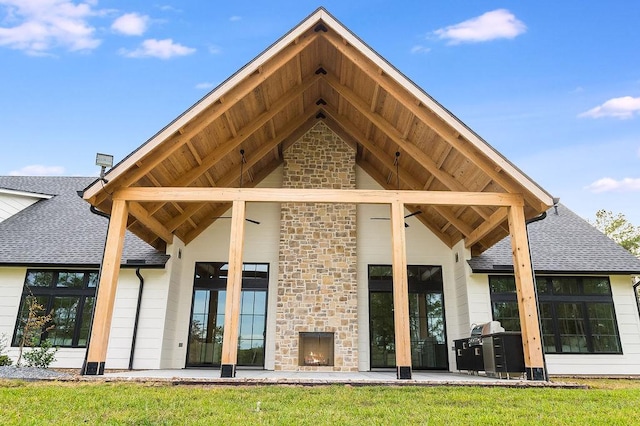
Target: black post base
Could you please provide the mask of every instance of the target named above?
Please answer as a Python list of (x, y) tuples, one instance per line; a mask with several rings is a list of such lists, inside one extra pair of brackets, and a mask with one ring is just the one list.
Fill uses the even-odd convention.
[(105, 362), (85, 362), (81, 370), (81, 375), (103, 375), (105, 367)]
[(544, 368), (527, 367), (526, 370), (526, 374), (527, 380), (540, 381), (545, 381), (547, 380)]
[(410, 366), (397, 366), (397, 378), (403, 380), (407, 380), (412, 378), (412, 371)]
[(236, 375), (236, 365), (232, 364), (222, 364), (221, 367), (221, 378), (234, 378)]

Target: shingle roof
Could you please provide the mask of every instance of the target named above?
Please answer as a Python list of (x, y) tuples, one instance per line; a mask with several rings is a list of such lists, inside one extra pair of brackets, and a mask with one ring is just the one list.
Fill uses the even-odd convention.
[[(42, 194), (52, 195), (52, 198), (41, 200), (12, 216), (0, 223), (0, 265), (23, 265), (27, 266), (44, 265), (87, 266), (96, 267), (101, 263), (107, 228), (109, 220), (89, 212), (90, 205), (79, 196), (77, 192), (93, 182), (95, 178), (85, 177), (0, 176), (0, 188)], [(169, 257), (153, 248), (131, 233), (127, 232), (123, 252), (122, 263), (132, 260), (144, 259), (148, 266), (163, 267)]]
[[(556, 211), (552, 208), (548, 210), (546, 219), (528, 224), (528, 230), (533, 266), (536, 273), (569, 273), (640, 274), (640, 260), (560, 203)], [(477, 257), (470, 259), (469, 264), (474, 272), (498, 272), (513, 269), (510, 237), (507, 237)]]

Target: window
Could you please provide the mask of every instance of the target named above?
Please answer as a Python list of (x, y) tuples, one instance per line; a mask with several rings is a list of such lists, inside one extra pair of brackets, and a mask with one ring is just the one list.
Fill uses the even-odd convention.
[[(536, 277), (543, 345), (547, 353), (622, 353), (609, 280), (608, 277), (548, 277)], [(491, 295), (493, 318), (501, 322), (502, 326), (509, 331), (516, 331), (520, 329), (520, 322), (516, 297), (515, 280), (513, 276), (489, 276), (489, 282)]]
[(13, 346), (19, 346), (25, 321), (28, 316), (28, 304), (29, 298), (35, 298), (39, 304), (44, 307), (43, 315), (52, 314), (52, 323), (46, 326), (48, 330), (41, 334), (39, 342), (48, 339), (53, 346), (66, 347), (86, 347), (98, 278), (98, 271), (42, 270), (28, 270), (26, 275), (24, 288), (13, 340)]

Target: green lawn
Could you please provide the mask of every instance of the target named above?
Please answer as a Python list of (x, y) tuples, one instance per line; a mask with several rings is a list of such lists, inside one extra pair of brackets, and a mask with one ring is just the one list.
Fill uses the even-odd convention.
[(640, 381), (624, 380), (589, 381), (590, 389), (451, 387), (354, 387), (341, 385), (316, 387), (284, 386), (175, 386), (168, 384), (41, 382), (0, 381), (0, 424), (6, 424), (221, 424), (293, 424), (297, 425), (350, 424), (380, 425), (399, 424), (465, 425), (482, 424), (606, 425), (638, 424), (640, 420)]

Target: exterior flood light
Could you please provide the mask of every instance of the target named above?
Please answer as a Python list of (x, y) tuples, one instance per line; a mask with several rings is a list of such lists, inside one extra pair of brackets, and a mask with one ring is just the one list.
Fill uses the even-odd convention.
[(101, 166), (100, 179), (104, 181), (105, 179), (104, 180), (105, 171), (107, 167), (111, 168), (113, 165), (113, 155), (98, 153), (96, 155), (96, 165)]

